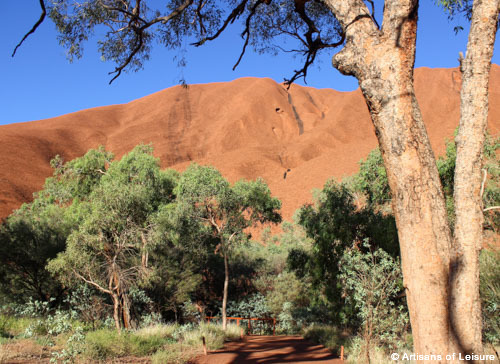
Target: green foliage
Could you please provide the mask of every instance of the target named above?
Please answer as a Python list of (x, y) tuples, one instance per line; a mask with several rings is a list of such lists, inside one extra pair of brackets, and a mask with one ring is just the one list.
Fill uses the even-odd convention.
[(198, 352), (201, 347), (202, 337), (205, 337), (208, 349), (212, 350), (221, 349), (225, 340), (238, 340), (240, 333), (239, 328), (230, 324), (225, 332), (220, 325), (202, 323), (198, 325), (187, 325), (183, 326), (173, 325), (158, 325), (144, 328), (140, 330), (124, 332), (118, 334), (115, 330), (105, 329), (90, 332), (86, 335), (83, 355), (91, 359), (102, 360), (127, 356), (134, 356), (138, 357), (152, 355), (153, 362), (160, 362), (166, 358), (173, 358), (172, 352), (179, 354), (183, 351), (187, 351), (190, 356), (194, 356), (196, 350), (189, 350), (195, 348)]
[(161, 348), (167, 343), (172, 340), (169, 336), (154, 333), (149, 335), (139, 334), (132, 332), (123, 332), (119, 335), (116, 330), (106, 329), (101, 329), (89, 333), (86, 335), (84, 355), (92, 359), (103, 360), (110, 358), (114, 358), (132, 355), (135, 356), (144, 356), (152, 354)]
[(179, 207), (186, 214), (199, 221), (206, 222), (210, 228), (215, 228), (214, 223), (220, 226), (219, 238), (229, 241), (229, 237), (236, 235), (241, 236), (244, 229), (259, 223), (269, 222), (276, 223), (281, 222), (281, 216), (277, 211), (282, 207), (279, 200), (271, 197), (270, 191), (263, 180), (250, 181), (240, 180), (232, 188), (218, 171), (211, 167), (207, 167), (191, 164), (182, 175), (175, 190)]
[[(85, 42), (93, 36), (98, 35), (98, 51), (103, 61), (111, 61), (117, 66), (113, 73), (119, 76), (123, 70), (137, 71), (149, 60), (154, 44), (161, 44), (168, 48), (180, 49), (188, 42), (196, 41), (198, 46), (216, 38), (226, 29), (227, 25), (241, 18), (248, 37), (244, 43), (244, 49), (248, 45), (253, 46), (258, 53), (267, 52), (275, 54), (283, 49), (275, 44), (283, 44), (284, 37), (293, 42), (292, 51), (301, 55), (310, 63), (331, 44), (341, 41), (341, 30), (339, 24), (329, 8), (321, 2), (306, 2), (299, 12), (293, 1), (271, 2), (240, 2), (220, 3), (184, 2), (169, 0), (160, 5), (153, 1), (144, 0), (136, 5), (128, 1), (107, 3), (97, 0), (91, 0), (76, 4), (67, 0), (54, 0), (46, 4), (48, 17), (54, 22), (59, 33), (59, 43), (67, 49), (67, 55), (70, 62), (83, 56)], [(306, 43), (301, 35), (307, 33), (313, 23), (316, 36)], [(182, 54), (175, 58), (179, 66), (185, 66), (186, 60)], [(295, 71), (294, 79), (306, 76), (307, 71)]]
[(68, 307), (72, 312), (73, 316), (85, 324), (90, 326), (93, 329), (97, 329), (101, 324), (101, 323), (110, 312), (104, 301), (102, 293), (90, 287), (86, 283), (75, 287), (66, 298), (64, 302), (66, 307)]
[[(351, 187), (353, 191), (360, 192), (366, 197), (368, 203), (379, 209), (391, 199), (390, 191), (385, 168), (380, 150), (377, 148), (370, 153), (366, 160), (360, 162), (360, 172), (344, 181)], [(485, 140), (483, 164), (488, 176), (483, 196), (483, 204), (485, 208), (492, 206), (496, 206), (500, 204), (500, 173), (499, 162), (497, 151), (500, 147), (500, 137), (493, 137), (487, 134)], [(437, 166), (444, 192), (448, 216), (451, 225), (453, 228), (455, 218), (454, 213), (454, 202), (453, 198), (454, 186), (454, 179), (456, 159), (456, 144), (452, 139), (446, 142), (446, 151), (445, 155), (438, 158), (437, 162)], [(485, 212), (485, 228), (489, 228), (499, 232), (500, 226), (500, 219), (499, 215), (492, 212)]]
[(0, 227), (0, 293), (10, 301), (21, 302), (29, 298), (35, 298), (39, 300), (46, 300), (50, 297), (59, 297), (63, 290), (59, 284), (51, 279), (49, 274), (45, 269), (48, 260), (53, 258), (64, 249), (65, 241), (68, 234), (68, 226), (64, 223), (65, 215), (63, 210), (55, 206), (38, 209), (31, 206), (25, 205), (8, 218)]
[(480, 257), (480, 291), (483, 320), (483, 337), (485, 341), (497, 345), (500, 343), (500, 249), (497, 248), (491, 251), (482, 249)]
[[(500, 148), (500, 137), (493, 137), (487, 134), (485, 140), (483, 162), (483, 169), (486, 173), (487, 177), (484, 189), (483, 198), (483, 203), (484, 209), (492, 206), (496, 206), (500, 204), (500, 174), (499, 159), (496, 151)], [(438, 158), (437, 165), (445, 196), (449, 220), (452, 227), (454, 226), (455, 217), (454, 214), (454, 202), (453, 198), (454, 188), (454, 179), (456, 160), (456, 142), (447, 140), (445, 156)], [(500, 229), (500, 216), (494, 212), (486, 212), (485, 213), (485, 227), (498, 232)]]
[(352, 247), (355, 242), (369, 239), (372, 244), (378, 247), (382, 247), (396, 257), (399, 253), (396, 227), (392, 216), (376, 212), (369, 206), (359, 208), (355, 205), (353, 193), (346, 184), (339, 184), (330, 179), (325, 185), (319, 196), (315, 206), (309, 205), (303, 207), (300, 211), (298, 217), (298, 222), (304, 229), (308, 237), (314, 241), (311, 249), (291, 249), (288, 259), (288, 266), (301, 279), (307, 276), (311, 277), (313, 286), (322, 290), (328, 299), (334, 306), (333, 310), (336, 314), (335, 321), (345, 323), (350, 320), (352, 308), (345, 304), (341, 298), (341, 287), (338, 280), (339, 268), (339, 262), (346, 248)]
[(168, 343), (160, 350), (155, 353), (151, 358), (153, 363), (161, 364), (166, 363), (184, 363), (191, 362), (192, 358), (201, 353), (202, 337), (205, 337), (208, 350), (216, 350), (222, 348), (225, 341), (231, 341), (238, 340), (240, 336), (240, 328), (235, 325), (229, 324), (224, 332), (221, 326), (213, 324), (205, 324), (203, 323), (198, 326), (186, 326), (178, 327), (175, 336), (178, 341), (174, 343)]
[[(387, 202), (390, 201), (391, 197), (386, 172), (380, 150), (377, 148), (370, 153), (366, 160), (360, 162), (360, 169), (359, 173), (349, 178), (345, 181), (354, 191), (362, 193), (366, 198), (368, 203), (379, 209)], [(500, 174), (499, 161), (497, 152), (500, 147), (500, 137), (493, 137), (487, 134), (485, 139), (483, 165), (484, 170), (487, 172), (487, 177), (483, 197), (483, 204), (484, 208), (500, 205)], [(456, 143), (452, 140), (446, 141), (446, 154), (437, 159), (437, 166), (444, 192), (448, 217), (452, 228), (455, 220), (453, 195), (454, 189), (454, 179), (456, 159)], [(485, 212), (485, 228), (499, 232), (500, 228), (500, 216), (493, 210)], [(451, 1), (447, 6), (455, 6), (459, 3)]]
[[(109, 295), (116, 301), (119, 295), (120, 309), (127, 311), (129, 303), (128, 293), (130, 288), (148, 278), (147, 254), (159, 241), (148, 239), (154, 228), (153, 223), (155, 215), (161, 205), (170, 203), (173, 197), (173, 189), (175, 185), (175, 175), (160, 171), (158, 160), (152, 156), (152, 147), (140, 145), (120, 160), (111, 162), (106, 170), (99, 170), (103, 175), (90, 193), (81, 204), (86, 206), (85, 213), (81, 216), (79, 226), (68, 236), (66, 250), (48, 264), (48, 268), (67, 284), (88, 283), (103, 293)], [(128, 327), (129, 311), (120, 316), (125, 317), (123, 324)]]
[(77, 358), (84, 350), (85, 346), (85, 335), (81, 327), (76, 327), (73, 333), (68, 338), (63, 349), (59, 351), (52, 352), (52, 357), (50, 361), (52, 363), (62, 363), (64, 364), (69, 363), (73, 363)]
[(5, 312), (5, 311), (0, 314), (0, 338), (12, 338), (17, 337), (23, 334), (30, 325), (33, 325), (36, 319), (28, 317), (20, 317), (15, 315), (10, 312)]
[(368, 250), (365, 254), (357, 247), (347, 250), (339, 263), (341, 273), (339, 277), (342, 282), (344, 292), (347, 296), (347, 301), (353, 303), (362, 326), (361, 335), (365, 343), (365, 349), (368, 353), (371, 347), (375, 342), (391, 350), (396, 350), (408, 327), (408, 313), (404, 302), (398, 302), (398, 296), (402, 289), (402, 274), (398, 259), (394, 259), (382, 249), (372, 250), (370, 245), (365, 241), (362, 246)]
[(223, 330), (221, 325), (211, 323), (207, 324), (201, 322), (198, 326), (194, 326), (191, 330), (187, 330), (182, 334), (183, 342), (189, 345), (199, 347), (202, 341), (202, 337), (206, 338), (207, 349), (212, 350), (216, 350), (222, 348), (225, 341), (232, 341), (240, 339), (240, 328), (233, 324), (229, 324), (226, 330)]
[(51, 165), (54, 170), (53, 177), (47, 179), (42, 192), (38, 193), (38, 196), (47, 198), (49, 202), (53, 202), (66, 203), (74, 199), (80, 200), (87, 198), (97, 185), (98, 185), (113, 157), (112, 153), (105, 151), (102, 146), (95, 150), (90, 150), (83, 156), (68, 162), (64, 163), (63, 159), (58, 155), (51, 161)]
[(271, 312), (266, 303), (266, 299), (261, 293), (256, 293), (237, 302), (229, 302), (228, 307), (228, 316), (241, 317), (266, 318), (271, 317)]
[(59, 310), (51, 311), (49, 302), (30, 301), (24, 305), (18, 313), (19, 315), (36, 319), (25, 329), (24, 334), (25, 337), (44, 336), (50, 339), (63, 333), (68, 332), (73, 329), (72, 323), (75, 318), (72, 311), (65, 311)]
[(327, 348), (336, 355), (340, 355), (341, 346), (345, 346), (347, 341), (347, 337), (346, 333), (342, 333), (337, 327), (329, 325), (315, 324), (310, 326), (305, 329), (303, 334), (304, 338), (314, 343), (321, 344)]
[(390, 201), (391, 195), (386, 172), (381, 152), (378, 148), (377, 148), (370, 152), (366, 160), (360, 162), (360, 170), (353, 178), (353, 189), (356, 191), (360, 191), (366, 195), (369, 204), (377, 204), (382, 205)]
[(191, 164), (182, 175), (174, 192), (176, 196), (176, 207), (172, 212), (179, 238), (184, 234), (201, 245), (207, 244), (215, 247), (215, 253), (219, 252), (225, 260), (225, 278), (229, 280), (229, 271), (227, 267), (230, 253), (238, 243), (243, 243), (249, 238), (244, 229), (267, 222), (276, 223), (281, 222), (281, 216), (278, 211), (281, 207), (281, 202), (276, 198), (272, 197), (269, 189), (263, 180), (249, 181), (241, 180), (231, 186), (215, 168)]

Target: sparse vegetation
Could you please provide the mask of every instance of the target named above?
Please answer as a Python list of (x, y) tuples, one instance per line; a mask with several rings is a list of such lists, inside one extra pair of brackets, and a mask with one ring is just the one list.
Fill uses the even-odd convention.
[[(56, 171), (31, 204), (27, 204), (7, 219), (0, 229), (1, 243), (13, 251), (1, 257), (4, 266), (16, 267), (7, 273), (14, 284), (1, 290), (0, 335), (0, 360), (10, 360), (21, 345), (37, 357), (68, 363), (78, 360), (111, 360), (122, 357), (150, 358), (155, 363), (183, 363), (200, 353), (203, 336), (210, 351), (221, 348), (226, 340), (238, 340), (246, 321), (233, 325), (206, 324), (203, 316), (221, 316), (225, 279), (229, 290), (227, 313), (232, 316), (276, 319), (277, 334), (302, 334), (311, 341), (322, 344), (338, 355), (342, 345), (349, 363), (384, 362), (390, 352), (412, 351), (412, 344), (399, 260), (398, 238), (390, 205), (386, 177), (377, 175), (383, 170), (381, 156), (374, 151), (362, 165), (360, 172), (340, 183), (330, 180), (316, 195), (315, 204), (306, 205), (296, 213), (295, 223), (283, 222), (280, 234), (272, 235), (268, 227), (263, 230), (260, 243), (251, 240), (246, 228), (258, 223), (279, 222), (279, 201), (273, 198), (263, 181), (241, 181), (231, 186), (215, 169), (193, 165), (182, 174), (169, 170), (161, 171), (150, 146), (139, 146), (119, 161), (101, 148), (66, 164), (58, 157), (52, 163)], [(494, 347), (500, 341), (498, 251), (492, 250), (481, 254), (481, 292), (485, 341)], [(487, 144), (487, 182), (485, 186), (485, 204), (498, 204), (497, 142)], [(448, 143), (448, 154), (438, 162), (445, 187), (453, 166), (453, 146)], [(271, 333), (272, 325), (253, 322), (253, 333)], [(485, 222), (485, 229), (497, 232), (494, 218)], [(33, 260), (29, 251), (34, 245), (40, 256)], [(37, 281), (50, 275), (55, 279), (50, 284)], [(29, 273), (32, 280), (23, 284), (22, 277)], [(47, 240), (51, 248), (45, 251), (42, 246)], [(447, 195), (452, 196), (452, 186), (447, 186)], [(33, 268), (24, 266), (32, 260)]]

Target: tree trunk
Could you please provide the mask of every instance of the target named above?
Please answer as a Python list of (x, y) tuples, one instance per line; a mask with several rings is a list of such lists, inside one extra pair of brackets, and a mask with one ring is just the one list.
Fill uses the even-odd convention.
[(482, 325), (479, 291), (479, 253), (482, 247), (483, 235), (483, 218), (481, 188), (481, 171), (488, 112), (488, 92), (489, 74), (495, 39), (500, 5), (500, 0), (475, 0), (474, 4), (466, 56), (462, 61), (460, 67), (462, 72), (461, 111), (459, 130), (456, 140), (457, 146), (457, 155), (454, 182), (454, 197), (456, 218), (450, 276), (450, 305), (452, 338), (453, 345), (460, 347), (462, 352), (479, 354), (483, 352), (481, 331)]
[(228, 292), (229, 276), (228, 261), (227, 252), (225, 247), (223, 247), (224, 264), (225, 272), (225, 276), (223, 292), (222, 313), (222, 320), (223, 330), (226, 330), (227, 324), (227, 302)]
[(142, 268), (148, 268), (148, 262), (149, 254), (147, 250), (147, 240), (143, 232), (141, 233), (142, 247), (141, 262)]
[(119, 334), (121, 333), (121, 329), (120, 312), (119, 314), (120, 308), (120, 300), (118, 295), (117, 294), (113, 294), (112, 296), (113, 304), (113, 317), (115, 322), (115, 326)]
[(121, 310), (121, 316), (123, 324), (124, 329), (130, 329), (130, 305), (129, 300), (127, 295), (122, 293), (120, 296)]
[(416, 0), (386, 0), (383, 27), (380, 31), (371, 19), (367, 8), (361, 0), (343, 1), (326, 0), (346, 32), (346, 45), (333, 59), (333, 65), (342, 73), (355, 76), (367, 103), (383, 157), (393, 198), (392, 203), (397, 225), (401, 251), (402, 268), (414, 341), (414, 351), (421, 354), (441, 356), (443, 360), (425, 361), (435, 363), (446, 363), (446, 354), (456, 352), (449, 344), (448, 286), (451, 238), (446, 212), (444, 198), (434, 156), (414, 92), (413, 79), (418, 4)]

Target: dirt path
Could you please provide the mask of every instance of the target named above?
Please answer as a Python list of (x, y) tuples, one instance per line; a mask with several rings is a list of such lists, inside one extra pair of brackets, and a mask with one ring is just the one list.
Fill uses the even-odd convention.
[(243, 341), (227, 343), (223, 349), (214, 352), (210, 352), (208, 356), (198, 356), (194, 362), (197, 364), (248, 364), (252, 363), (267, 364), (290, 363), (318, 363), (339, 364), (344, 363), (339, 358), (335, 358), (333, 354), (321, 345), (315, 345), (298, 336), (246, 336)]

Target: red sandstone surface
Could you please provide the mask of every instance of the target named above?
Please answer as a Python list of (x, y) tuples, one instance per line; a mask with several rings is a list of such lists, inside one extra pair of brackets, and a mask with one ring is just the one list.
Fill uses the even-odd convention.
[[(296, 209), (312, 199), (311, 192), (312, 188), (321, 188), (328, 178), (350, 175), (358, 170), (358, 162), (377, 146), (377, 142), (367, 109), (360, 91), (344, 92), (293, 85), (289, 92), (281, 85), (269, 79), (243, 78), (231, 82), (173, 87), (125, 104), (94, 108), (44, 120), (0, 126), (0, 217), (5, 217), (22, 204), (32, 199), (32, 193), (42, 188), (45, 178), (53, 174), (48, 162), (58, 153), (67, 161), (82, 155), (89, 149), (103, 145), (119, 158), (140, 143), (153, 143), (155, 155), (161, 159), (162, 166), (182, 170), (191, 162), (214, 165), (232, 182), (241, 178), (254, 179), (261, 176), (268, 183), (273, 194), (282, 200), (284, 219), (290, 219)], [(433, 147), (437, 155), (444, 153), (445, 138), (451, 138), (459, 120), (460, 72), (456, 69), (437, 69), (419, 68), (415, 73), (416, 92)], [(491, 73), (489, 130), (493, 134), (500, 132), (500, 66), (493, 65)], [(283, 175), (287, 168), (292, 169), (284, 180)]]

